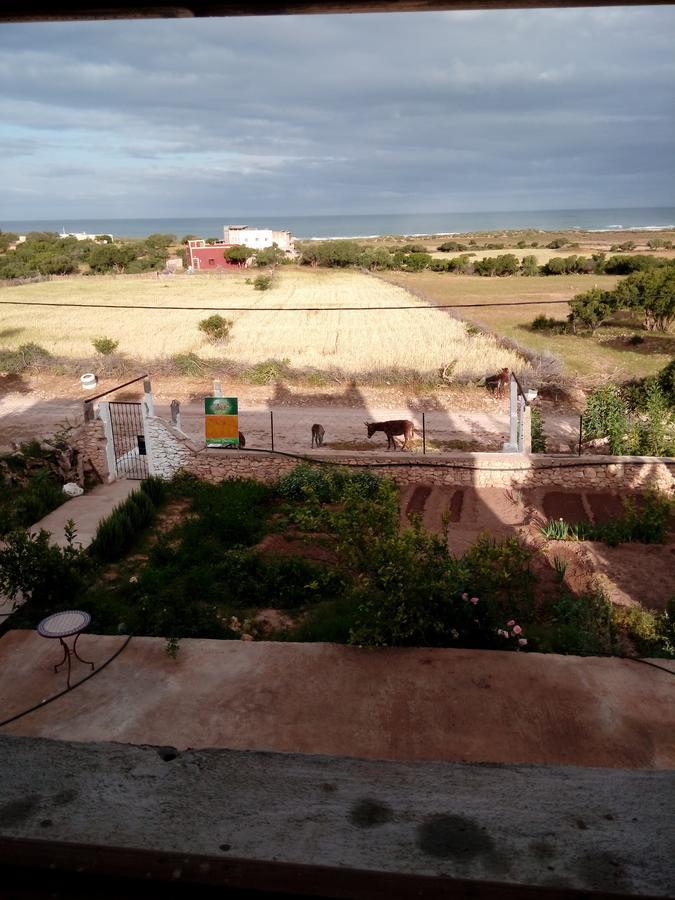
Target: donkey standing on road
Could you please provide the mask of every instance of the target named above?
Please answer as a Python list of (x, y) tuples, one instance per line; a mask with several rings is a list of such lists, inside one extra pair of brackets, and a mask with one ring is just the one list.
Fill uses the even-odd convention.
[(311, 428), (311, 447), (314, 448), (315, 447), (320, 448), (323, 442), (325, 431), (324, 427), (320, 424), (314, 423)]
[(494, 395), (499, 399), (503, 394), (504, 390), (508, 388), (510, 380), (509, 368), (503, 368), (500, 372), (495, 375), (487, 377), (485, 380), (485, 384), (488, 389), (493, 391)]
[(394, 435), (402, 435), (404, 439), (401, 449), (406, 449), (408, 444), (412, 439), (414, 431), (414, 423), (409, 420), (387, 420), (389, 421), (371, 423), (365, 422), (368, 433), (368, 438), (371, 438), (375, 432), (381, 431), (385, 433), (387, 437), (387, 449), (397, 450), (397, 446)]

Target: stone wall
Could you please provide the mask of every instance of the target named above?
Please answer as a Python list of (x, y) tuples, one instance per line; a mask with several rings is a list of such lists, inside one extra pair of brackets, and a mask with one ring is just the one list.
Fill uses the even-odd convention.
[(153, 473), (166, 477), (181, 469), (213, 482), (228, 478), (252, 478), (265, 482), (272, 482), (304, 460), (320, 465), (329, 463), (374, 469), (379, 474), (390, 476), (400, 484), (470, 485), (480, 487), (526, 487), (555, 486), (561, 488), (619, 492), (655, 488), (672, 494), (675, 483), (675, 461), (656, 458), (600, 456), (584, 457), (527, 456), (519, 454), (485, 453), (466, 453), (422, 455), (418, 453), (399, 452), (391, 454), (320, 450), (301, 455), (251, 450), (207, 449), (194, 443), (184, 434), (157, 417), (146, 417)]
[(106, 456), (106, 440), (103, 423), (99, 418), (92, 421), (85, 422), (77, 426), (68, 436), (69, 444), (78, 450), (78, 480), (80, 484), (84, 484), (84, 478), (88, 475), (103, 483), (109, 481), (109, 474)]

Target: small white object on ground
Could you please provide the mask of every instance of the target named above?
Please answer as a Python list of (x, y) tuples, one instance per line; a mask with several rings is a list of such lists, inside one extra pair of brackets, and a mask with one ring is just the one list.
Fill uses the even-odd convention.
[(74, 497), (81, 496), (84, 492), (83, 488), (75, 483), (71, 482), (63, 485), (62, 489), (65, 494), (70, 497)]
[(97, 376), (93, 373), (85, 373), (80, 377), (81, 385), (86, 390), (92, 389), (96, 386), (97, 382)]

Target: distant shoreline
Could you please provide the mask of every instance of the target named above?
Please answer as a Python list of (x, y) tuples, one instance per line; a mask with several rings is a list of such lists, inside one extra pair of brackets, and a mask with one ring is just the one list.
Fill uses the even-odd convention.
[(398, 237), (418, 239), (464, 235), (492, 235), (521, 234), (525, 232), (550, 233), (591, 233), (654, 232), (675, 230), (675, 207), (645, 207), (628, 209), (549, 210), (518, 212), (382, 214), (295, 216), (232, 216), (225, 210), (221, 216), (190, 217), (98, 218), (76, 218), (21, 220), (0, 220), (0, 230), (23, 234), (32, 231), (95, 233), (111, 233), (117, 238), (143, 238), (155, 233), (174, 234), (179, 240), (189, 233), (202, 238), (222, 238), (224, 228), (230, 221), (239, 220), (253, 228), (287, 229), (299, 240), (379, 240)]

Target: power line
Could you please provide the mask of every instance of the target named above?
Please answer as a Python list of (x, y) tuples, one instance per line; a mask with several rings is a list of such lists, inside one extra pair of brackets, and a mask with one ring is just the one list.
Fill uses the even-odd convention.
[(421, 303), (413, 305), (381, 306), (301, 307), (269, 307), (259, 306), (255, 307), (173, 306), (169, 305), (159, 306), (122, 304), (60, 303), (41, 301), (22, 301), (0, 300), (0, 305), (12, 305), (69, 308), (116, 309), (128, 310), (195, 311), (234, 312), (238, 311), (253, 312), (290, 312), (379, 311), (440, 309), (466, 309), (490, 307), (505, 307), (539, 305), (569, 304), (569, 300), (515, 301), (459, 304), (427, 304)]

